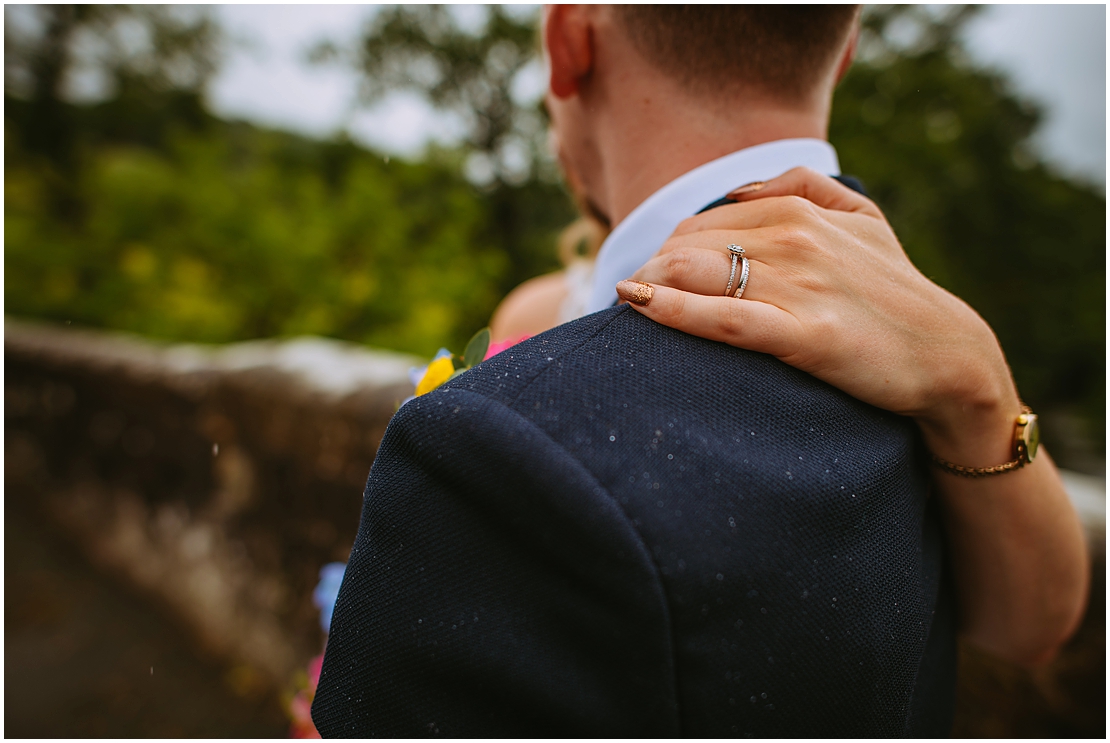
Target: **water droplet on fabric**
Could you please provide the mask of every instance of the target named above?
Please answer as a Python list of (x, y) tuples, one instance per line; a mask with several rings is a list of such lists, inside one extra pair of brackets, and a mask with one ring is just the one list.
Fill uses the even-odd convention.
[(723, 574), (719, 573), (716, 575), (716, 579), (719, 581), (723, 581), (725, 579), (724, 578)]
[(611, 442), (615, 442), (615, 437), (614, 435), (610, 435), (609, 437), (609, 441)]

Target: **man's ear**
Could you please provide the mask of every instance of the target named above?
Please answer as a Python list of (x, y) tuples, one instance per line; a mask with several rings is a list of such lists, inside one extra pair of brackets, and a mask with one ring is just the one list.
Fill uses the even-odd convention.
[(550, 65), (550, 91), (558, 98), (568, 98), (578, 92), (580, 81), (592, 71), (594, 59), (592, 28), (588, 19), (585, 6), (577, 5), (551, 5), (546, 7), (543, 34)]
[(858, 22), (853, 27), (852, 32), (837, 69), (835, 80), (835, 84), (839, 84), (847, 73), (854, 59), (858, 45), (860, 30), (860, 26)]

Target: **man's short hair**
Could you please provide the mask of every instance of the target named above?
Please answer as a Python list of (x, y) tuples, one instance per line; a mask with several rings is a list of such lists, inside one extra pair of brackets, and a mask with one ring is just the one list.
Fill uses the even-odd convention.
[(827, 73), (851, 30), (859, 5), (618, 5), (616, 15), (638, 52), (661, 72), (677, 79), (696, 93), (731, 93), (741, 89), (755, 89), (776, 99), (791, 102), (801, 101), (813, 92), (814, 88)]

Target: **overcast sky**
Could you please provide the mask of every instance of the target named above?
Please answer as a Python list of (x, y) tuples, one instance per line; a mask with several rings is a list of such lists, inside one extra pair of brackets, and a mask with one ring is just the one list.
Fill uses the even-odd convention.
[[(211, 103), (218, 113), (314, 135), (328, 135), (345, 128), (357, 140), (394, 154), (416, 154), (430, 138), (450, 141), (455, 129), (435, 115), (416, 98), (395, 96), (372, 111), (359, 110), (355, 104), (357, 77), (351, 72), (337, 67), (312, 67), (304, 61), (306, 50), (325, 37), (342, 42), (356, 37), (363, 23), (376, 9), (366, 5), (216, 5), (218, 17), (232, 36), (240, 40), (210, 90)], [(1106, 18), (1104, 5), (997, 5), (986, 8), (968, 29), (967, 46), (975, 60), (1007, 72), (1020, 92), (1044, 105), (1047, 116), (1036, 142), (1044, 157), (1063, 171), (1105, 186), (1105, 133)], [(542, 74), (535, 70), (522, 89), (537, 96), (543, 88)], [(460, 12), (472, 18), (480, 17), (482, 10), (462, 8)]]

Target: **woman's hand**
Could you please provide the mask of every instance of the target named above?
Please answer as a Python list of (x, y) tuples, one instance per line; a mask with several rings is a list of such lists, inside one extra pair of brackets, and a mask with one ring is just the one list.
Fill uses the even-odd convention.
[[(735, 191), (737, 204), (720, 207), (684, 221), (654, 258), (626, 282), (618, 283), (618, 294), (642, 313), (663, 324), (700, 336), (772, 355), (874, 406), (915, 418), (928, 448), (943, 459), (970, 467), (986, 467), (1012, 460), (1012, 439), (1020, 402), (1006, 361), (992, 330), (968, 305), (926, 279), (911, 263), (875, 203), (819, 173), (797, 168), (767, 183)], [(1038, 664), (1051, 659), (1081, 620), (1090, 575), (1082, 530), (1050, 457), (1044, 452), (1032, 464), (1003, 475), (970, 480), (938, 471), (935, 480), (944, 509), (960, 602), (962, 635), (976, 644), (1015, 663)], [(731, 265), (727, 244), (743, 245), (751, 270), (742, 300), (723, 295)]]
[[(941, 457), (968, 466), (988, 466), (1009, 460), (1009, 438), (1021, 405), (999, 345), (990, 327), (965, 303), (928, 280), (910, 262), (881, 212), (869, 199), (810, 169), (797, 168), (736, 199), (740, 203), (717, 208), (684, 221), (652, 260), (630, 278), (654, 286), (653, 298), (635, 309), (663, 324), (703, 337), (771, 355), (877, 407), (916, 418), (931, 450)], [(751, 263), (750, 277), (742, 299), (722, 295), (730, 274), (729, 243), (742, 244)]]

